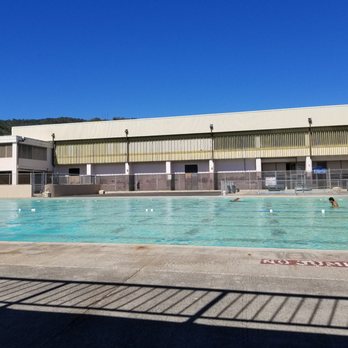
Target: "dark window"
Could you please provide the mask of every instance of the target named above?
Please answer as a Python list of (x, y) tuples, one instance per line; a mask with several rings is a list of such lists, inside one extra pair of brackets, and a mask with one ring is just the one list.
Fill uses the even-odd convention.
[(29, 179), (31, 179), (31, 175), (33, 175), (29, 172), (19, 172), (18, 175), (18, 184), (23, 184), (27, 185), (30, 184), (31, 180)]
[(69, 175), (73, 176), (77, 176), (80, 175), (80, 168), (69, 168)]
[(287, 172), (289, 170), (296, 170), (296, 164), (295, 162), (293, 163), (286, 163), (286, 168)]
[(46, 161), (47, 159), (47, 148), (45, 148), (34, 146), (22, 144), (20, 144), (19, 147), (18, 153), (19, 158)]
[(198, 173), (198, 165), (194, 164), (189, 164), (191, 165), (185, 165), (185, 173)]
[(10, 185), (12, 182), (12, 173), (8, 171), (6, 172), (0, 172), (0, 185)]
[(322, 162), (317, 162), (315, 167), (321, 169), (326, 169), (327, 167), (327, 162), (326, 162), (320, 161)]

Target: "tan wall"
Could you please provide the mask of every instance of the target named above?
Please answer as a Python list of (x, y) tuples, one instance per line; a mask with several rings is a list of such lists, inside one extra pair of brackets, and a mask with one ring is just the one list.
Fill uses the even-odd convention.
[(32, 197), (32, 186), (30, 185), (0, 185), (0, 198), (28, 198)]
[(181, 134), (203, 134), (210, 133), (210, 123), (214, 128), (214, 133), (229, 132), (240, 132), (258, 130), (308, 128), (308, 117), (312, 118), (314, 127), (348, 126), (348, 104), (338, 106), (328, 106), (273, 110), (216, 114), (196, 115), (180, 117), (170, 117), (144, 118), (108, 121), (87, 122), (64, 124), (12, 127), (12, 134), (41, 140), (52, 141), (52, 133), (55, 133), (55, 141), (110, 138), (125, 139), (125, 129), (129, 130), (129, 137), (147, 137), (157, 135), (167, 136)]
[(45, 189), (46, 193), (47, 191), (51, 193), (52, 197), (68, 196), (83, 195), (98, 194), (99, 188), (100, 190), (100, 185), (89, 185), (91, 184), (85, 185), (60, 185), (48, 184), (50, 185), (45, 185)]

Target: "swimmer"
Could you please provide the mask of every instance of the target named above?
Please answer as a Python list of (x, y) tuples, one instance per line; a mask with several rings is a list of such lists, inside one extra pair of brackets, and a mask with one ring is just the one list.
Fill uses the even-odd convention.
[(339, 205), (338, 204), (332, 196), (331, 198), (330, 196), (329, 201), (331, 204), (332, 208), (339, 208)]
[(240, 198), (236, 198), (232, 200), (229, 201), (234, 202), (239, 202), (240, 200)]

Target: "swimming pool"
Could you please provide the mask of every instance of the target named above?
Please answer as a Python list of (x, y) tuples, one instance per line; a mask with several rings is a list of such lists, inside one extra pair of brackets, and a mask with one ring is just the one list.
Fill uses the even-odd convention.
[(284, 248), (348, 250), (348, 198), (338, 199), (341, 208), (337, 209), (330, 208), (327, 198), (307, 197), (302, 198), (260, 197), (253, 198), (243, 197), (240, 202), (231, 202), (229, 197), (203, 197), (113, 198), (91, 198), (0, 200), (0, 241), (69, 242), (122, 243), (141, 244), (164, 244), (266, 248)]

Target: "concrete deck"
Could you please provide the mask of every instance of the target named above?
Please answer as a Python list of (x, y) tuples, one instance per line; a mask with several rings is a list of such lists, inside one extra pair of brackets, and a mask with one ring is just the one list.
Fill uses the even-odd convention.
[(3, 242), (0, 246), (0, 347), (235, 347), (348, 347), (348, 268), (343, 264), (321, 263), (322, 267), (301, 265), (266, 264), (261, 264), (262, 259), (280, 260), (337, 261), (348, 262), (348, 251), (325, 251), (270, 249), (245, 249), (201, 247), (138, 245), (19, 243)]

